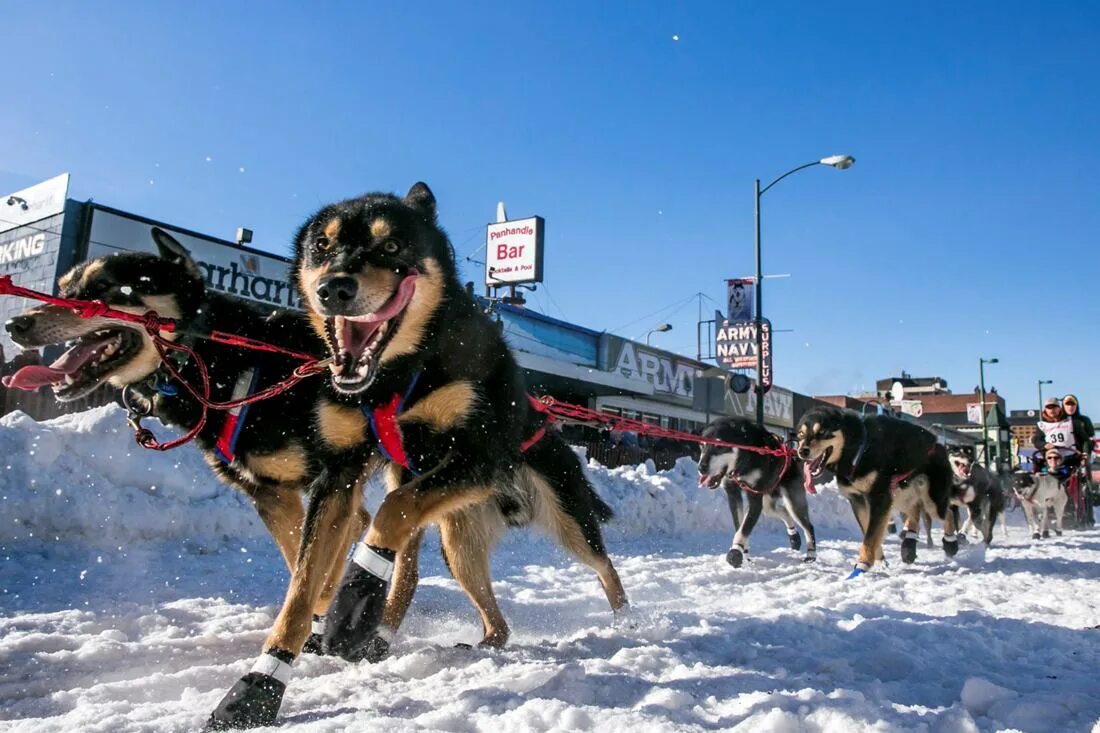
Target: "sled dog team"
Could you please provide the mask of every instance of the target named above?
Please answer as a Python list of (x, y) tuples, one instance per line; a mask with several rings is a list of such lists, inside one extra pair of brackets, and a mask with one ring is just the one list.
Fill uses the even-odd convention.
[[(190, 347), (211, 373), (211, 399), (222, 402), (250, 396), (284, 379), (298, 363), (284, 354), (243, 350), (193, 336), (218, 328), (299, 352), (328, 355), (329, 378), (304, 380), (279, 396), (212, 415), (195, 438), (214, 473), (250, 497), (291, 571), (284, 602), (254, 667), (231, 687), (209, 718), (209, 730), (248, 728), (274, 724), (296, 658), (304, 652), (337, 655), (348, 660), (379, 660), (388, 653), (418, 584), (418, 550), (425, 527), (439, 525), (445, 563), (482, 618), (483, 646), (501, 647), (510, 631), (493, 594), (488, 557), (506, 528), (537, 525), (596, 574), (617, 622), (627, 619), (628, 599), (604, 543), (600, 526), (613, 515), (588, 482), (578, 458), (529, 402), (521, 372), (498, 331), (458, 280), (452, 245), (437, 222), (435, 197), (424, 183), (416, 183), (403, 198), (377, 193), (325, 206), (304, 224), (295, 237), (293, 273), (306, 313), (265, 311), (206, 288), (201, 272), (187, 251), (167, 233), (153, 229), (157, 254), (125, 253), (81, 263), (58, 281), (61, 294), (141, 315), (153, 309), (180, 327), (160, 335)], [(815, 559), (816, 543), (806, 499), (814, 473), (828, 468), (851, 503), (863, 534), (855, 575), (882, 559), (883, 536), (893, 508), (904, 513), (903, 562), (913, 562), (922, 515), (944, 524), (943, 550), (950, 556), (958, 550), (958, 504), (966, 503), (988, 542), (1003, 501), (977, 466), (956, 467), (928, 431), (899, 420), (817, 407), (800, 420), (793, 459), (706, 444), (699, 461), (701, 484), (726, 490), (736, 530), (727, 561), (741, 566), (760, 513), (775, 514), (786, 524), (792, 548), (799, 550), (805, 533), (806, 561)], [(8, 322), (10, 337), (26, 349), (65, 343), (69, 348), (51, 364), (23, 367), (7, 385), (28, 390), (50, 385), (58, 400), (76, 400), (105, 383), (126, 391), (127, 400), (167, 423), (189, 429), (199, 421), (203, 407), (162, 365), (156, 346), (142, 325), (99, 317), (81, 318), (65, 307), (44, 304)], [(742, 446), (776, 447), (779, 439), (748, 421), (721, 419), (708, 426), (703, 436)], [(383, 477), (387, 495), (373, 518), (362, 507), (363, 483), (374, 473)], [(170, 357), (185, 382), (200, 383), (200, 366), (187, 358)]]

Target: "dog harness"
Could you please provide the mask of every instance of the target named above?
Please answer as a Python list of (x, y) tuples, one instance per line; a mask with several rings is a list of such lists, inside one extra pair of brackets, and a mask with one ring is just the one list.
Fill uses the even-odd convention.
[[(360, 407), (369, 424), (378, 442), (380, 450), (387, 459), (400, 465), (415, 475), (420, 475), (421, 471), (415, 467), (405, 447), (398, 419), (420, 376), (419, 371), (413, 378), (403, 394), (395, 393), (389, 401), (375, 408), (365, 404)], [(531, 436), (520, 445), (520, 453), (525, 453), (542, 439), (547, 431), (544, 423)], [(532, 397), (528, 396), (532, 409), (545, 414), (545, 407)]]
[[(237, 405), (226, 413), (226, 418), (219, 432), (215, 445), (215, 453), (227, 465), (232, 463), (236, 459), (235, 448), (249, 411), (250, 404)], [(240, 374), (232, 392), (232, 401), (238, 401), (255, 393), (258, 385), (259, 369), (253, 368), (245, 371)]]

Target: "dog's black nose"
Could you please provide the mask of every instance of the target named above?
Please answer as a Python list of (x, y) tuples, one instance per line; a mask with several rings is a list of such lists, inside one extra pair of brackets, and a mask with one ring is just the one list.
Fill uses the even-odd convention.
[(321, 280), (317, 288), (317, 294), (323, 305), (338, 306), (346, 304), (355, 298), (357, 293), (357, 280), (353, 277), (345, 275), (334, 275)]
[(5, 327), (8, 333), (15, 337), (23, 336), (29, 332), (32, 327), (34, 322), (31, 317), (21, 315), (12, 318), (6, 322)]

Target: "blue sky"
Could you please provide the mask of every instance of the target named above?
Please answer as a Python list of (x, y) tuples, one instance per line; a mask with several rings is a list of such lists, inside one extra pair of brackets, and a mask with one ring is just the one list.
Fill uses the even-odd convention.
[(849, 171), (812, 168), (782, 182), (764, 197), (764, 271), (793, 276), (765, 283), (765, 312), (783, 333), (776, 335), (776, 383), (810, 393), (854, 392), (900, 370), (944, 377), (957, 392), (976, 385), (978, 356), (1001, 358), (986, 374), (1014, 408), (1034, 406), (1037, 378), (1054, 378), (1053, 392), (1077, 391), (1087, 412), (1100, 414), (1097, 237), (1100, 221), (1100, 5), (1085, 2), (849, 3), (756, 2), (684, 3), (71, 3), (4, 3), (4, 112), (0, 116), (0, 192), (66, 171), (73, 172), (73, 195), (227, 238), (239, 225), (254, 228), (258, 247), (286, 253), (295, 227), (322, 203), (376, 189), (403, 192), (416, 180), (428, 181), (439, 201), (441, 218), (461, 256), (476, 250), (501, 198), (513, 219), (538, 213), (547, 219), (546, 285), (529, 298), (532, 308), (632, 338), (667, 319), (675, 328), (653, 342), (694, 356), (697, 291), (722, 301), (725, 278), (752, 273), (752, 183), (828, 154), (851, 153), (859, 162)]

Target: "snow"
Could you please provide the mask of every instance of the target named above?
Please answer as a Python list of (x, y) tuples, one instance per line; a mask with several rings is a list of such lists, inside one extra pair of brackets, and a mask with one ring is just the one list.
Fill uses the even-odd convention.
[[(503, 651), (463, 650), (453, 644), (477, 641), (481, 631), (475, 613), (430, 546), (422, 554), (422, 583), (391, 657), (373, 666), (305, 655), (297, 662), (277, 728), (298, 731), (688, 731), (841, 732), (1100, 731), (1100, 631), (1088, 628), (1100, 624), (1100, 532), (1072, 532), (1038, 544), (1027, 538), (1019, 512), (1011, 516), (1011, 536), (956, 563), (922, 544), (916, 565), (901, 567), (896, 540), (887, 540), (890, 566), (846, 582), (857, 548), (855, 523), (844, 500), (832, 489), (809, 499), (819, 533), (819, 561), (806, 566), (774, 519), (760, 520), (747, 566), (735, 571), (721, 560), (731, 538), (724, 496), (696, 487), (694, 464), (684, 460), (665, 473), (646, 465), (611, 470), (589, 463), (592, 482), (620, 516), (607, 528), (608, 543), (634, 605), (634, 628), (617, 629), (592, 573), (531, 532), (513, 531), (493, 556), (495, 588), (514, 635)], [(191, 446), (164, 455), (136, 447), (119, 407), (106, 407), (40, 424), (16, 413), (0, 423), (0, 731), (187, 731), (197, 729), (228, 687), (249, 668), (273, 620), (288, 577), (283, 563), (247, 501), (216, 481)], [(150, 421), (158, 437), (171, 432)]]

